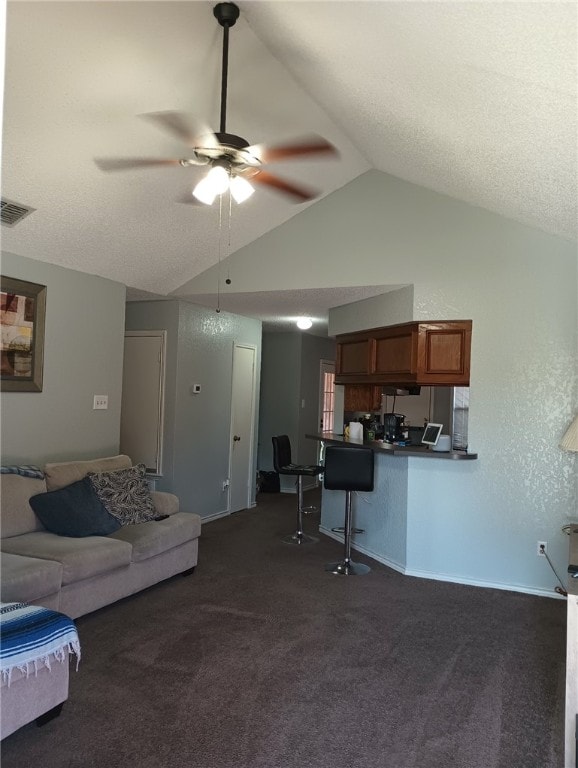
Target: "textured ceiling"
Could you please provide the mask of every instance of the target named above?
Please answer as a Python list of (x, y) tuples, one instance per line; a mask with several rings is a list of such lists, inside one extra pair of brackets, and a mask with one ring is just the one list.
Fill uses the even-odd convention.
[[(314, 131), (334, 142), (341, 158), (279, 164), (270, 169), (329, 194), (371, 167), (565, 237), (577, 236), (577, 6), (562, 2), (315, 2), (239, 2), (241, 17), (231, 32), (229, 92), (227, 129), (254, 142), (276, 143)], [(168, 295), (218, 261), (218, 207), (187, 206), (178, 202), (200, 176), (200, 168), (170, 168), (107, 174), (97, 169), (93, 158), (129, 156), (182, 157), (183, 144), (137, 116), (169, 109), (191, 112), (216, 129), (218, 121), (222, 32), (212, 15), (213, 2), (7, 2), (3, 145), (2, 196), (38, 209), (14, 229), (2, 228), (2, 248), (22, 255), (114, 279), (140, 291)], [(261, 187), (248, 202), (233, 209), (231, 226), (220, 246), (230, 254), (316, 202), (296, 205)], [(262, 297), (264, 318), (268, 297)]]

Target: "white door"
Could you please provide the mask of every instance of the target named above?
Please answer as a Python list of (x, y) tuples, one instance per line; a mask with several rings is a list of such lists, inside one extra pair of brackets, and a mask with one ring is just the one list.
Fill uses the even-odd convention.
[(253, 502), (252, 492), (255, 486), (255, 478), (253, 474), (253, 449), (256, 383), (255, 375), (256, 347), (234, 345), (233, 352), (232, 402), (230, 458), (230, 502), (229, 511), (233, 512), (248, 508)]
[[(319, 432), (334, 432), (335, 397), (335, 365), (334, 361), (320, 360), (320, 366), (319, 389)], [(322, 465), (324, 457), (323, 454), (324, 449), (324, 445), (321, 441), (319, 444), (318, 463)]]
[(164, 354), (166, 331), (152, 331), (150, 332), (126, 332), (125, 337), (120, 432), (120, 451), (130, 456), (134, 463), (144, 463), (149, 473), (162, 474), (162, 447), (164, 391)]

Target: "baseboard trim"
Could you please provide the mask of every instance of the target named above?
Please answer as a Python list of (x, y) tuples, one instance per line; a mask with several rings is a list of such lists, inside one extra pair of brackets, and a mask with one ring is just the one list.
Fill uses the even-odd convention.
[(405, 575), (460, 584), (485, 588), (497, 589), (505, 591), (510, 591), (537, 596), (558, 599), (567, 599), (555, 592), (553, 587), (551, 591), (543, 588), (538, 588), (525, 585), (510, 584), (502, 582), (491, 582), (483, 580), (473, 579), (458, 577), (448, 574), (411, 569), (406, 569)]
[(207, 516), (203, 516), (201, 519), (202, 524), (216, 520), (230, 515), (231, 513), (227, 510), (219, 512)]
[[(402, 575), (479, 587), (497, 589), (516, 592), (538, 596), (564, 600), (566, 598), (553, 590), (532, 587), (525, 585), (516, 585), (499, 582), (490, 582), (482, 580), (470, 579), (442, 573), (407, 568), (400, 563), (377, 554), (367, 548), (352, 542), (352, 549), (364, 554), (402, 574)], [(343, 536), (320, 525), (320, 532), (338, 541), (343, 542)]]
[[(352, 548), (391, 568), (404, 575), (405, 575), (405, 567), (400, 563), (394, 560), (379, 555), (367, 548), (352, 542)], [(320, 525), (320, 532), (342, 543), (344, 540), (344, 536)]]

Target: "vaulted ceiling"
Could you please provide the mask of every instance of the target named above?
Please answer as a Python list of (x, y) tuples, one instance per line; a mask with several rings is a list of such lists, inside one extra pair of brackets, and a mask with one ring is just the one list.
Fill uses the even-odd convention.
[[(227, 129), (253, 143), (275, 144), (313, 132), (327, 138), (339, 149), (339, 158), (276, 163), (269, 170), (328, 195), (371, 167), (569, 239), (577, 236), (577, 5), (564, 2), (402, 2), (349, 0), (239, 2), (241, 17), (231, 30)], [(297, 204), (262, 186), (247, 203), (233, 207), (231, 224), (218, 241), (219, 208), (180, 203), (204, 170), (174, 166), (105, 174), (94, 162), (99, 157), (183, 157), (183, 143), (139, 116), (170, 109), (189, 113), (218, 129), (222, 30), (214, 19), (212, 2), (7, 2), (3, 144), (2, 197), (37, 209), (14, 228), (2, 227), (2, 247), (18, 254), (114, 279), (138, 290), (167, 295), (214, 264), (218, 257), (236, 251), (316, 202)]]

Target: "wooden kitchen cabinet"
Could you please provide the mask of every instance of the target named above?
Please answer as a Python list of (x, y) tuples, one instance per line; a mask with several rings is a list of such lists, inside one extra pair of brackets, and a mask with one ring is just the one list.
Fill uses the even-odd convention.
[(337, 336), (336, 384), (370, 384), (408, 386), (469, 386), (472, 320), (442, 321), (413, 322)]
[(349, 412), (353, 412), (357, 411), (370, 413), (381, 410), (382, 387), (377, 385), (357, 384), (350, 384), (345, 386), (344, 391), (344, 411)]

